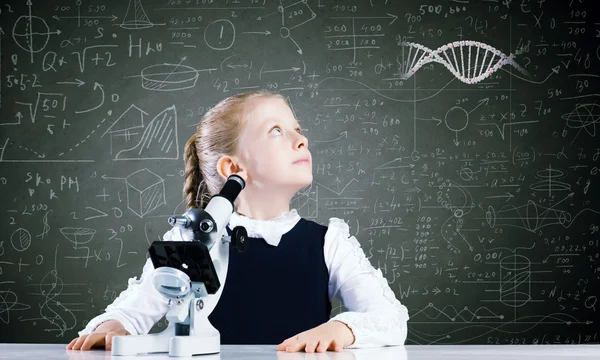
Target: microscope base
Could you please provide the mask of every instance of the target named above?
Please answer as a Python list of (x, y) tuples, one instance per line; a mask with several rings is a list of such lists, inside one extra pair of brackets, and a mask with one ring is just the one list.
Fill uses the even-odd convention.
[(211, 354), (220, 352), (220, 335), (208, 337), (192, 336), (175, 336), (170, 338), (169, 356), (178, 357), (187, 357), (195, 355), (200, 355)]
[(170, 340), (174, 333), (175, 327), (172, 323), (162, 332), (155, 334), (121, 336), (113, 336), (112, 343), (111, 355), (117, 356), (132, 355), (136, 355), (146, 353), (152, 353), (169, 352)]
[(220, 334), (210, 323), (205, 317), (195, 316), (196, 322), (192, 321), (193, 326), (190, 335), (176, 335), (176, 324), (171, 322), (166, 329), (159, 333), (155, 334), (123, 336), (114, 336), (111, 352), (112, 356), (134, 355), (152, 353), (168, 353), (172, 357), (188, 357), (196, 355), (214, 354), (220, 352)]

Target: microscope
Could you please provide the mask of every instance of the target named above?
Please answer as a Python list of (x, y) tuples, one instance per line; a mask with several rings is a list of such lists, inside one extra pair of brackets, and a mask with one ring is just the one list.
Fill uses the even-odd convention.
[(168, 219), (170, 225), (189, 230), (193, 233), (193, 241), (154, 241), (149, 248), (149, 253), (155, 269), (153, 276), (153, 285), (158, 291), (169, 299), (169, 309), (166, 315), (168, 325), (166, 329), (156, 334), (121, 336), (114, 336), (111, 355), (135, 355), (143, 353), (162, 353), (167, 352), (174, 357), (189, 357), (195, 355), (220, 353), (220, 332), (209, 322), (208, 317), (219, 301), (227, 274), (230, 242), (237, 251), (245, 251), (248, 245), (246, 228), (237, 225), (227, 236), (226, 227), (235, 208), (234, 201), (245, 186), (245, 181), (236, 174), (229, 176), (221, 191), (210, 199), (204, 209), (196, 208), (190, 209), (180, 216), (173, 216)]

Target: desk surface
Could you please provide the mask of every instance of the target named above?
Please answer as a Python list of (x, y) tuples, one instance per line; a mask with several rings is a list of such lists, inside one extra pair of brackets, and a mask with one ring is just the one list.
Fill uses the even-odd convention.
[[(289, 353), (277, 351), (275, 346), (256, 345), (244, 346), (222, 345), (220, 354), (198, 355), (192, 359), (213, 360), (227, 359), (248, 360), (270, 359), (285, 360), (343, 360), (476, 360), (498, 360), (503, 359), (516, 360), (520, 359), (535, 360), (570, 360), (575, 358), (579, 360), (600, 360), (600, 345), (592, 345), (412, 345), (366, 349), (346, 349), (341, 352), (311, 353)], [(111, 356), (110, 351), (102, 350), (94, 350), (82, 351), (66, 350), (66, 345), (58, 344), (0, 344), (0, 359), (33, 359), (54, 360), (58, 359), (77, 360), (88, 360), (111, 359), (116, 360), (151, 359), (155, 360), (162, 359), (172, 360), (181, 358), (170, 357), (166, 354), (149, 354), (137, 356)]]

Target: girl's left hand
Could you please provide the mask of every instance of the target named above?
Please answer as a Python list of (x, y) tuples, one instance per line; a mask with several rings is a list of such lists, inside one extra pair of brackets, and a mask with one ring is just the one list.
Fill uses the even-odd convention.
[(354, 335), (348, 326), (340, 321), (330, 321), (309, 330), (305, 331), (287, 339), (278, 345), (277, 349), (283, 351), (291, 352), (304, 351), (310, 353), (315, 352), (324, 352), (330, 350), (339, 352), (346, 346), (353, 344), (355, 340)]

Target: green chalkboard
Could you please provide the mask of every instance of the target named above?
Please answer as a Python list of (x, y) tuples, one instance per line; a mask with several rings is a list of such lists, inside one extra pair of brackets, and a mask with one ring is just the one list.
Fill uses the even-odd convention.
[[(203, 114), (221, 99), (239, 92), (266, 89), (284, 95), (307, 135), (313, 158), (314, 183), (295, 196), (291, 205), (304, 217), (325, 225), (331, 216), (345, 219), (374, 267), (380, 268), (398, 299), (410, 309), (408, 344), (473, 344), (598, 343), (597, 300), (600, 282), (599, 117), (600, 20), (594, 1), (400, 1), (134, 0), (60, 1), (20, 0), (0, 4), (0, 233), (0, 342), (68, 342), (125, 289), (129, 278), (140, 275), (149, 244), (170, 229), (167, 217), (185, 212), (181, 194), (183, 183), (183, 147)], [(346, 310), (336, 299), (333, 315)], [(152, 331), (165, 328), (163, 318)]]

